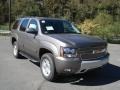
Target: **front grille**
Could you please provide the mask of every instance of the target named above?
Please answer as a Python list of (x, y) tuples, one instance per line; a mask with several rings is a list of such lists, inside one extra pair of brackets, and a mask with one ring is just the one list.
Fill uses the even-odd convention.
[(106, 52), (105, 51), (101, 51), (107, 47), (103, 46), (100, 46), (98, 47), (91, 47), (79, 49), (78, 52), (79, 57), (83, 60), (93, 60), (97, 59), (106, 55)]

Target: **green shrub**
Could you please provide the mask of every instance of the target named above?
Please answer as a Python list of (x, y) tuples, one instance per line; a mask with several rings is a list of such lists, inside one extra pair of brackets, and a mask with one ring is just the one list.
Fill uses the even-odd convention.
[(83, 34), (86, 34), (98, 36), (108, 41), (108, 42), (115, 43), (120, 43), (120, 22), (114, 21), (113, 20), (112, 16), (108, 14), (104, 13), (101, 13), (97, 15), (93, 20), (87, 19), (82, 23), (77, 25), (79, 29), (80, 27)]
[(104, 27), (102, 27), (102, 26), (98, 28), (94, 31), (94, 35), (100, 36), (102, 38), (108, 40), (106, 41), (113, 43), (111, 42), (116, 43), (120, 43), (120, 25), (119, 27), (120, 23), (118, 22), (114, 22), (113, 24), (107, 25)]
[(113, 26), (112, 24), (110, 30), (110, 31), (114, 36), (115, 37), (119, 37), (120, 35), (120, 22), (114, 22)]
[(113, 17), (111, 15), (104, 13), (99, 13), (93, 20), (93, 22), (98, 24), (103, 27), (105, 27), (105, 26), (113, 23)]

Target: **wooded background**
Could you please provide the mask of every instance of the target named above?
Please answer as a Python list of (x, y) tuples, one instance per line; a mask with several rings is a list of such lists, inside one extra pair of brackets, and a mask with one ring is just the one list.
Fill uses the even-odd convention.
[[(52, 17), (65, 18), (72, 21), (77, 22), (82, 22), (86, 19), (93, 19), (100, 13), (108, 14), (112, 16), (114, 20), (119, 20), (120, 18), (120, 0), (11, 0), (12, 12), (12, 20), (14, 20), (18, 17), (27, 16), (35, 16)], [(0, 0), (0, 16), (2, 20), (0, 20), (1, 23), (4, 23), (8, 21), (8, 12), (9, 0)]]
[[(103, 38), (108, 40), (108, 41), (112, 39), (110, 38), (119, 38), (120, 36), (120, 0), (11, 0), (11, 18), (12, 22), (14, 22), (16, 18), (27, 16), (36, 16), (47, 17), (51, 17), (64, 18), (70, 21), (75, 23), (75, 25), (79, 28), (81, 32), (86, 34), (97, 35)], [(8, 23), (9, 19), (8, 16), (9, 18), (9, 0), (0, 0), (0, 25), (9, 25), (5, 23)]]

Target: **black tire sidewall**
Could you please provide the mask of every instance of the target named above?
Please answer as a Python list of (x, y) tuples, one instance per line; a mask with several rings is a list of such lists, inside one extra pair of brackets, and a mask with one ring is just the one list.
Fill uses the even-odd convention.
[[(44, 54), (41, 58), (40, 65), (42, 74), (45, 79), (49, 81), (54, 81), (56, 76), (55, 75), (56, 71), (55, 73), (55, 69), (54, 59), (53, 55), (51, 53), (48, 53)], [(43, 73), (42, 68), (42, 63), (45, 58), (47, 58), (50, 64), (50, 71), (51, 69), (50, 75), (46, 77)]]

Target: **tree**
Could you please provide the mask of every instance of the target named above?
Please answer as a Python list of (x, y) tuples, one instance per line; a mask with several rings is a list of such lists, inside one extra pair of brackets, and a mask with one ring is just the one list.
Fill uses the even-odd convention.
[[(39, 7), (36, 2), (33, 1), (35, 0), (14, 0), (12, 3), (12, 14), (13, 18), (14, 18), (26, 16), (40, 16), (41, 15)], [(15, 16), (16, 17), (14, 17), (14, 16)]]
[(8, 5), (7, 0), (1, 0), (0, 3), (0, 22), (1, 24), (8, 21)]
[[(117, 20), (118, 22), (120, 19), (120, 0), (11, 0), (12, 2), (12, 15), (13, 19), (16, 19), (17, 17), (26, 16), (37, 16), (50, 17), (54, 17), (63, 18), (79, 23), (77, 22), (82, 22), (86, 19), (93, 19), (100, 13), (106, 13), (112, 16), (115, 21)], [(0, 18), (1, 16), (5, 17), (6, 13), (8, 17), (8, 0), (0, 0)]]

